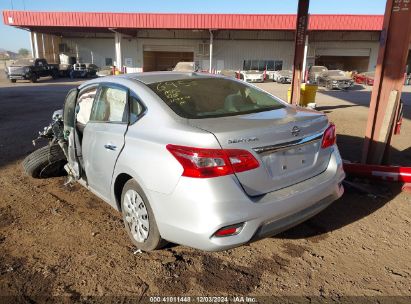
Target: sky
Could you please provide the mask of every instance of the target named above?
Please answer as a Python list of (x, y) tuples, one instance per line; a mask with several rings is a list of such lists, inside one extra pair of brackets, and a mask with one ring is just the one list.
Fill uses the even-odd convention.
[[(298, 0), (292, 0), (179, 0), (119, 0), (115, 1), (111, 0), (71, 0), (67, 1), (53, 0), (0, 0), (0, 11), (7, 10), (58, 11), (90, 11), (113, 12), (160, 12), (183, 13), (230, 13), (279, 14), (296, 13)], [(310, 13), (315, 14), (384, 14), (386, 0), (310, 0)], [(12, 51), (16, 51), (21, 48), (25, 48), (30, 49), (29, 34), (27, 31), (3, 25), (3, 20), (0, 21), (0, 48)]]

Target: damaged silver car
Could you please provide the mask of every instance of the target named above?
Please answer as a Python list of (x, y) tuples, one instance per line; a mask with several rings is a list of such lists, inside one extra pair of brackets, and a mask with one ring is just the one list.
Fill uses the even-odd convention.
[(162, 247), (167, 241), (210, 251), (223, 250), (276, 234), (306, 220), (324, 209), (343, 194), (342, 181), (345, 175), (336, 142), (336, 129), (323, 113), (291, 106), (278, 98), (243, 81), (210, 74), (174, 72), (155, 72), (112, 76), (91, 80), (70, 91), (66, 98), (63, 111), (54, 113), (52, 124), (39, 135), (50, 140), (49, 145), (35, 151), (27, 157), (23, 164), (28, 174), (34, 177), (55, 176), (64, 168), (71, 182), (78, 182), (122, 213), (125, 227), (133, 244), (142, 250), (147, 251)]
[(319, 86), (323, 86), (330, 90), (335, 89), (347, 89), (353, 86), (354, 82), (351, 78), (346, 75), (343, 71), (339, 70), (328, 70), (320, 73), (317, 79), (318, 84)]

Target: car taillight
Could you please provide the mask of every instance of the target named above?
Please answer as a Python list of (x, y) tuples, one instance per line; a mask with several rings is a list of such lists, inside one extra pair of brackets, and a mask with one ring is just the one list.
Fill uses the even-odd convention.
[(187, 177), (202, 178), (206, 178), (222, 176), (245, 171), (254, 169), (260, 166), (258, 162), (251, 153), (245, 150), (233, 149), (209, 149), (181, 146), (169, 144), (166, 147), (169, 152), (178, 160), (183, 167), (184, 170), (182, 175)]
[(332, 122), (325, 131), (323, 137), (321, 147), (324, 148), (330, 147), (336, 143), (336, 128), (334, 124)]

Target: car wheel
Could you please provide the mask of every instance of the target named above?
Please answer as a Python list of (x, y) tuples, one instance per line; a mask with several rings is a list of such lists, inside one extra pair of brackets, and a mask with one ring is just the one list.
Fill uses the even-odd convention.
[(280, 82), (281, 84), (285, 84), (285, 79), (284, 78), (280, 78)]
[(10, 79), (11, 84), (12, 83), (16, 83), (16, 79)]
[(57, 71), (53, 72), (52, 77), (54, 79), (60, 78), (59, 77), (59, 73), (60, 72)]
[(33, 83), (36, 83), (38, 79), (36, 74), (34, 74), (30, 77), (30, 81)]
[(121, 197), (121, 207), (125, 228), (133, 244), (139, 249), (146, 251), (151, 251), (163, 247), (167, 242), (162, 239), (158, 230), (154, 215), (148, 199), (141, 188), (135, 180), (131, 179), (124, 186)]
[(64, 168), (64, 166), (67, 162), (66, 158), (62, 149), (58, 144), (53, 144), (42, 147), (36, 150), (27, 156), (24, 160), (22, 164), (25, 171), (28, 175), (34, 178), (41, 178), (54, 177), (66, 175)]
[(332, 86), (330, 82), (328, 82), (326, 83), (326, 87), (328, 90), (332, 90)]

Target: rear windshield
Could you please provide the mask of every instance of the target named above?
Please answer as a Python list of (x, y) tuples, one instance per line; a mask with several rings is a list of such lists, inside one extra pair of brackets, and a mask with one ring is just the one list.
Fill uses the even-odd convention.
[(182, 117), (193, 119), (230, 116), (273, 110), (285, 107), (283, 103), (271, 95), (263, 91), (243, 83), (231, 80), (218, 78), (202, 78), (193, 80), (193, 79), (169, 81), (153, 83), (148, 85), (175, 113)]

